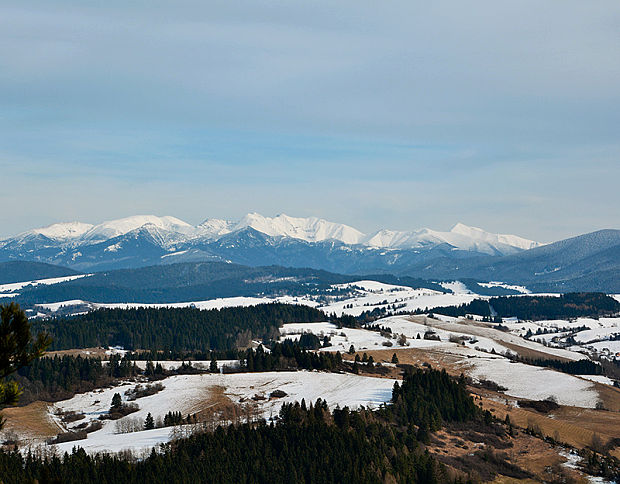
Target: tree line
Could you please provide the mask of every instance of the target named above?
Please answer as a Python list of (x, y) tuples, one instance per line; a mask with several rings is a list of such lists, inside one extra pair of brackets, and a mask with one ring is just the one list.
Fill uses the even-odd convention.
[(552, 368), (565, 373), (576, 375), (604, 375), (604, 369), (601, 364), (584, 358), (577, 361), (563, 361), (555, 359), (535, 359), (518, 357), (517, 360), (530, 365)]
[(270, 339), (278, 335), (278, 329), (283, 323), (324, 321), (328, 318), (321, 311), (307, 306), (272, 303), (246, 307), (236, 307), (207, 310), (200, 310), (196, 308), (150, 308), (120, 309), (101, 309), (71, 318), (35, 321), (32, 328), (47, 332), (53, 339), (51, 350), (93, 347), (121, 346), (128, 349), (188, 351), (228, 350), (246, 346), (254, 339)]
[(292, 370), (297, 369), (333, 371), (340, 371), (350, 367), (345, 367), (340, 352), (333, 353), (329, 352), (318, 352), (310, 351), (302, 346), (297, 342), (288, 339), (281, 343), (275, 343), (271, 345), (271, 350), (268, 352), (259, 347), (255, 350), (249, 349), (245, 352), (242, 364), (241, 370), (250, 372), (259, 371)]
[(100, 359), (78, 356), (62, 355), (64, 356), (44, 357), (33, 361), (27, 366), (20, 368), (10, 378), (18, 383), (23, 392), (20, 398), (20, 404), (24, 405), (36, 400), (49, 401), (57, 401), (70, 398), (75, 394), (85, 392), (108, 385), (116, 379), (135, 376), (143, 372), (132, 361), (119, 355), (110, 356), (109, 363), (104, 365)]
[[(581, 317), (594, 317), (614, 315), (620, 312), (620, 303), (613, 298), (603, 293), (568, 293), (556, 296), (512, 296), (494, 297), (488, 300), (476, 299), (470, 302), (459, 305), (431, 308), (432, 312), (453, 317), (462, 317), (468, 314), (472, 314), (489, 317), (493, 314), (500, 318), (505, 317), (516, 317), (522, 320), (567, 319)], [(415, 311), (420, 314), (430, 312), (428, 309)]]

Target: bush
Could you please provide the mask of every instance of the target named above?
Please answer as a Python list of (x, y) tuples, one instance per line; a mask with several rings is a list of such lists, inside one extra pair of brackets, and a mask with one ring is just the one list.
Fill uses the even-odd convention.
[(156, 394), (157, 393), (165, 388), (164, 384), (158, 383), (147, 385), (138, 385), (132, 389), (128, 389), (125, 393), (129, 401), (133, 401), (137, 399)]
[(69, 423), (77, 421), (82, 419), (86, 416), (82, 413), (78, 413), (74, 411), (67, 411), (69, 412), (64, 412), (61, 414), (61, 418), (62, 422), (67, 423)]
[(518, 400), (518, 406), (525, 408), (531, 408), (537, 411), (545, 414), (558, 409), (559, 405), (554, 401), (550, 399), (538, 401), (522, 400)]
[(56, 444), (73, 441), (87, 439), (87, 431), (67, 431), (69, 432), (60, 433), (54, 438), (48, 441), (49, 444)]
[(103, 415), (99, 417), (102, 420), (108, 419), (111, 420), (117, 420), (130, 414), (138, 411), (140, 407), (136, 404), (130, 403), (132, 404), (123, 404), (118, 407), (111, 407), (109, 412), (107, 415)]

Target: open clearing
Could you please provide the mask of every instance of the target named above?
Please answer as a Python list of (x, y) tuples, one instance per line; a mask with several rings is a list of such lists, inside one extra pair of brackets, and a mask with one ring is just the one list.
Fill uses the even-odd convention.
[[(121, 421), (143, 422), (149, 412), (157, 420), (170, 411), (180, 411), (183, 415), (196, 414), (203, 417), (217, 413), (225, 421), (250, 418), (271, 418), (277, 416), (283, 403), (304, 400), (309, 404), (320, 398), (327, 401), (330, 407), (376, 407), (390, 400), (394, 380), (347, 374), (301, 371), (297, 372), (280, 372), (182, 375), (169, 377), (160, 382), (166, 387), (159, 393), (138, 399), (139, 410), (117, 421), (103, 420), (103, 428), (88, 435), (86, 440), (68, 442), (55, 446), (61, 451), (70, 451), (76, 444), (90, 452), (130, 450), (140, 451), (170, 440), (173, 436), (171, 427), (121, 434), (117, 432)], [(125, 383), (120, 386), (92, 391), (55, 404), (47, 411), (48, 417), (58, 420), (54, 413), (72, 411), (86, 414), (84, 418), (69, 424), (71, 428), (107, 413), (114, 393), (123, 393), (136, 385), (132, 383)], [(271, 393), (276, 390), (284, 391), (286, 396), (279, 398), (271, 398)], [(53, 430), (49, 429), (45, 436), (58, 432), (61, 422)], [(45, 414), (39, 410), (37, 419), (42, 420)]]

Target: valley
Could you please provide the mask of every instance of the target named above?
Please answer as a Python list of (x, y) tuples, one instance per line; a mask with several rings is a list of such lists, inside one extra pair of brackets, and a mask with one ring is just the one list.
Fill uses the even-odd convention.
[[(91, 453), (131, 452), (137, 456), (149, 454), (150, 449), (223, 425), (236, 425), (246, 422), (277, 422), (284, 404), (304, 401), (307, 406), (318, 399), (326, 401), (329, 409), (377, 409), (391, 402), (394, 381), (401, 381), (404, 367), (443, 369), (453, 376), (465, 375), (474, 400), (500, 421), (509, 420), (518, 430), (509, 448), (535, 445), (564, 474), (583, 479), (580, 456), (568, 458), (562, 445), (568, 445), (576, 451), (608, 448), (609, 455), (619, 457), (615, 436), (620, 424), (620, 360), (614, 352), (615, 339), (620, 333), (620, 315), (566, 319), (522, 320), (516, 317), (492, 318), (475, 313), (457, 317), (440, 314), (438, 308), (463, 307), (477, 300), (493, 304), (493, 296), (476, 294), (460, 281), (437, 283), (446, 292), (388, 284), (370, 279), (330, 285), (319, 293), (302, 296), (236, 297), (181, 303), (96, 303), (79, 300), (35, 304), (36, 317), (44, 323), (51, 316), (87, 318), (91, 311), (191, 310), (203, 312), (241, 309), (272, 302), (313, 307), (327, 319), (315, 322), (289, 322), (279, 326), (279, 342), (298, 341), (305, 335), (314, 335), (320, 346), (310, 352), (337, 354), (345, 366), (331, 370), (271, 370), (254, 368), (247, 373), (248, 357), (244, 352), (231, 359), (216, 358), (216, 372), (209, 358), (199, 360), (189, 354), (181, 361), (153, 361), (172, 374), (154, 379), (146, 374), (148, 348), (133, 348), (131, 364), (137, 365), (137, 375), (118, 379), (102, 388), (50, 403), (38, 401), (3, 412), (9, 420), (2, 438), (42, 454), (70, 452), (76, 445)], [(133, 388), (157, 383), (162, 389), (135, 400), (138, 408), (119, 420), (106, 420), (114, 393), (125, 398)], [(447, 440), (484, 449), (471, 435), (449, 427), (432, 437), (429, 447), (441, 462)], [(105, 363), (113, 355), (130, 355), (126, 348), (85, 348), (64, 348), (51, 354), (102, 358)], [(593, 360), (596, 374), (564, 373), (541, 362), (573, 363)], [(507, 460), (535, 476), (542, 472), (513, 453)], [(520, 298), (554, 297), (560, 302), (562, 295), (545, 296), (532, 293), (525, 287), (509, 287)], [(527, 406), (525, 402), (552, 402), (550, 409), (543, 412)], [(183, 419), (172, 425), (162, 423), (169, 412), (178, 412)], [(268, 351), (272, 343), (254, 339), (251, 345), (257, 351)], [(144, 430), (146, 416), (153, 417), (154, 428)], [(25, 286), (14, 285), (5, 290), (18, 292)], [(57, 435), (65, 436), (59, 443), (49, 444)], [(87, 434), (79, 433), (90, 426), (95, 428)]]

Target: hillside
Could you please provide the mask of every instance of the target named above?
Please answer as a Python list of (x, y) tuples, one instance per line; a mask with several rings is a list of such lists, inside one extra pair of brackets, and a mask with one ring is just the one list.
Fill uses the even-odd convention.
[(490, 257), (477, 257), (455, 262), (444, 257), (436, 260), (431, 264), (415, 264), (401, 271), (402, 273), (425, 278), (471, 278), (481, 281), (499, 280), (526, 285), (537, 292), (546, 291), (560, 292), (575, 291), (599, 291), (611, 293), (620, 292), (620, 230), (601, 230), (528, 250), (517, 254), (494, 258)]
[(76, 275), (80, 274), (77, 271), (66, 267), (57, 266), (45, 263), (25, 261), (11, 261), (7, 262), (0, 262), (0, 284), (5, 284), (43, 279)]

